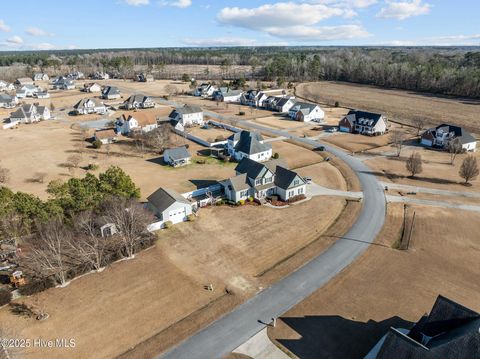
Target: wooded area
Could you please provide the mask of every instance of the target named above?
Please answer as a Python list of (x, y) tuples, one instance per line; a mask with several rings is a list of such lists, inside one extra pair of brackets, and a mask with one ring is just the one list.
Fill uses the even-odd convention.
[[(237, 47), (235, 48), (180, 48), (52, 51), (38, 52), (5, 52), (0, 55), (0, 66), (25, 65), (27, 74), (35, 69), (56, 71), (65, 66), (83, 71), (87, 73), (99, 70), (115, 72), (124, 77), (129, 77), (139, 70), (151, 71), (158, 78), (181, 78), (183, 70), (179, 69), (178, 73), (171, 69), (166, 71), (165, 67), (169, 65), (197, 65), (203, 69), (196, 72), (213, 79), (231, 79), (239, 75), (239, 65), (245, 78), (257, 80), (304, 81), (332, 80), (374, 85), (387, 88), (394, 88), (473, 98), (480, 98), (480, 52), (477, 48), (431, 47), (360, 47)], [(220, 67), (220, 72), (210, 71), (214, 67)]]

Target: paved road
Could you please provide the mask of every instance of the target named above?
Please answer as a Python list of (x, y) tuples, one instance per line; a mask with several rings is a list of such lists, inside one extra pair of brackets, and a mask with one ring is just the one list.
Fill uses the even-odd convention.
[[(362, 210), (358, 219), (345, 236), (340, 239), (327, 250), (317, 257), (283, 279), (258, 294), (228, 314), (224, 316), (181, 343), (160, 357), (166, 359), (206, 359), (219, 358), (227, 354), (246, 341), (265, 327), (265, 322), (269, 322), (271, 318), (280, 316), (326, 283), (351, 263), (364, 251), (375, 238), (383, 226), (385, 215), (385, 196), (382, 187), (375, 177), (369, 173), (369, 168), (360, 161), (335, 148), (323, 143), (327, 150), (347, 163), (357, 174), (363, 189), (364, 196)], [(284, 131), (271, 129), (257, 124), (244, 121), (237, 121), (244, 127), (248, 127), (260, 130), (275, 136), (282, 136), (316, 146), (321, 143), (310, 139), (296, 137)], [(206, 114), (221, 120), (222, 116), (206, 111)], [(238, 119), (228, 118), (234, 121)]]

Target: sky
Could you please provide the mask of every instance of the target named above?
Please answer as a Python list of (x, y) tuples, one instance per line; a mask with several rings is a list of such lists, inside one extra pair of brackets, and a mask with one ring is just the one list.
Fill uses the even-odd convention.
[(391, 46), (452, 45), (480, 45), (480, 26), (478, 22), (480, 0), (338, 0), (244, 0), (240, 1), (222, 0), (89, 0), (74, 1), (54, 0), (17, 0), (3, 2), (0, 14), (0, 51), (67, 49), (209, 46), (276, 46), (385, 45)]

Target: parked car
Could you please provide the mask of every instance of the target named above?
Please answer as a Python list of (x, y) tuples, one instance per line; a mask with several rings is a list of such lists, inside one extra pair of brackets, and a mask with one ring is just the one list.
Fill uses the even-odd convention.
[(325, 147), (323, 146), (319, 146), (319, 148), (318, 146), (316, 150), (321, 151), (325, 151)]
[(310, 177), (304, 177), (304, 179), (307, 184), (311, 184), (312, 180), (312, 178)]
[(337, 127), (331, 127), (327, 129), (327, 132), (331, 132), (332, 133), (337, 132)]

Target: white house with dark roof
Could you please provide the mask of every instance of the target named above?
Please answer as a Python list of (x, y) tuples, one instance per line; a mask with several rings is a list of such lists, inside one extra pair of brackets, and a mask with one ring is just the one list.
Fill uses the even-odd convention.
[(186, 105), (176, 109), (171, 112), (169, 116), (174, 122), (179, 123), (184, 127), (196, 125), (203, 125), (204, 121), (204, 116), (203, 111), (200, 106), (190, 105)]
[(240, 161), (244, 158), (248, 158), (255, 161), (262, 162), (268, 161), (272, 156), (272, 147), (269, 143), (264, 143), (264, 139), (258, 132), (241, 131), (229, 136), (227, 143), (227, 153), (237, 161)]
[(15, 90), (15, 85), (12, 83), (7, 83), (6, 81), (0, 80), (0, 91), (11, 91)]
[(49, 77), (47, 73), (35, 73), (33, 77), (33, 80), (36, 81), (49, 81)]
[(317, 122), (321, 122), (324, 120), (325, 114), (323, 110), (319, 106), (315, 104), (302, 102), (296, 102), (289, 110), (289, 116), (291, 119), (303, 122), (310, 122), (312, 121)]
[(219, 89), (215, 86), (209, 83), (203, 83), (195, 89), (194, 96), (201, 97), (211, 97), (216, 90), (218, 90)]
[(147, 198), (147, 208), (151, 211), (163, 222), (170, 222), (174, 224), (187, 221), (189, 215), (193, 214), (192, 203), (174, 190), (164, 188), (160, 188)]
[(135, 95), (131, 95), (128, 99), (124, 101), (123, 106), (126, 110), (141, 109), (153, 108), (155, 107), (155, 103), (151, 97), (143, 95), (144, 94), (133, 94)]
[(458, 141), (464, 151), (471, 152), (476, 151), (476, 139), (467, 131), (464, 128), (456, 126), (446, 124), (442, 124), (442, 125), (429, 129), (422, 134), (421, 139), (421, 144), (427, 147), (434, 147), (447, 149), (450, 142), (454, 141)]
[(26, 124), (31, 123), (38, 122), (42, 120), (47, 120), (51, 118), (50, 112), (48, 108), (44, 106), (38, 106), (38, 104), (25, 104), (19, 108), (14, 112), (10, 114), (10, 122), (17, 122)]
[(65, 90), (71, 90), (75, 89), (75, 83), (72, 79), (61, 76), (53, 80), (52, 84), (54, 89)]
[(13, 108), (18, 105), (19, 102), (17, 97), (6, 94), (0, 94), (0, 108), (5, 108), (9, 109)]
[(85, 98), (81, 100), (74, 106), (74, 113), (77, 115), (82, 115), (95, 113), (98, 114), (106, 114), (107, 112), (107, 108), (103, 103), (98, 100), (94, 98)]
[(110, 86), (108, 86), (104, 88), (102, 92), (102, 96), (104, 99), (111, 100), (120, 98), (121, 96), (120, 90), (116, 87)]
[(213, 100), (223, 102), (229, 102), (238, 103), (241, 101), (241, 97), (244, 91), (242, 90), (238, 90), (232, 89), (228, 87), (222, 87), (214, 92), (212, 98), (213, 96)]
[(101, 92), (102, 88), (101, 87), (98, 83), (85, 83), (84, 86), (83, 90), (84, 92), (88, 92), (92, 93)]
[(28, 85), (34, 85), (34, 83), (33, 79), (26, 77), (22, 78), (18, 78), (15, 82), (15, 85), (21, 86)]
[(235, 202), (246, 200), (250, 197), (258, 199), (262, 199), (269, 196), (278, 195), (282, 201), (288, 201), (295, 197), (301, 196), (306, 194), (306, 184), (303, 178), (293, 171), (289, 170), (284, 162), (280, 160), (272, 160), (262, 163), (257, 162), (244, 157), (235, 169), (237, 175), (220, 182), (224, 190), (225, 197), (229, 200)]
[(385, 116), (381, 114), (363, 111), (351, 110), (348, 114), (339, 121), (339, 132), (357, 133), (365, 135), (381, 135), (387, 132), (388, 126), (388, 122)]
[(50, 96), (49, 92), (45, 90), (46, 91), (39, 91), (35, 93), (34, 92), (34, 97), (40, 99), (45, 99), (50, 98)]
[(31, 85), (27, 84), (18, 89), (17, 88), (16, 95), (19, 98), (34, 97), (34, 96), (36, 93), (41, 91), (42, 90), (38, 87), (34, 85)]
[(164, 162), (168, 164), (173, 167), (177, 167), (184, 166), (189, 164), (191, 160), (191, 155), (185, 146), (167, 149), (163, 153)]

